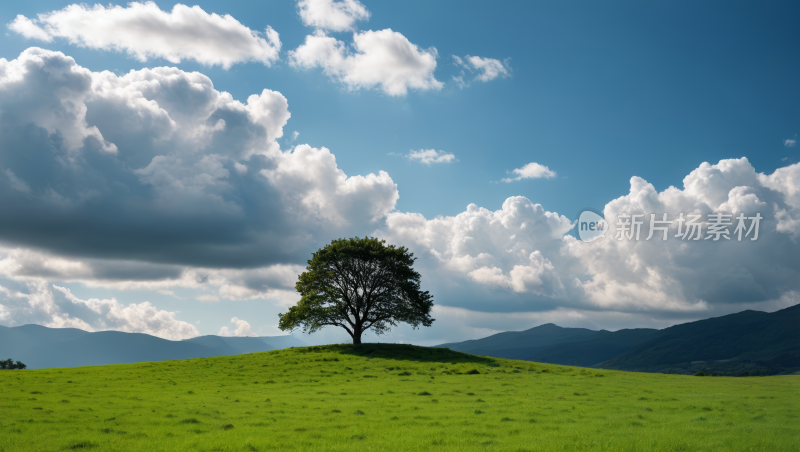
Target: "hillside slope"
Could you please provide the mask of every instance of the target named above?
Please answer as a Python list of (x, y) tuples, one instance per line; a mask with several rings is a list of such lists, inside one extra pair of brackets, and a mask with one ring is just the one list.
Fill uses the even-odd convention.
[(754, 378), (698, 377), (599, 370), (473, 356), (449, 350), (392, 344), (365, 344), (360, 347), (345, 345), (298, 348), (231, 356), (79, 368), (0, 371), (0, 451), (52, 451), (89, 449), (107, 451), (183, 450), (214, 451), (529, 451), (595, 450), (600, 451), (795, 451), (800, 440), (798, 376)]

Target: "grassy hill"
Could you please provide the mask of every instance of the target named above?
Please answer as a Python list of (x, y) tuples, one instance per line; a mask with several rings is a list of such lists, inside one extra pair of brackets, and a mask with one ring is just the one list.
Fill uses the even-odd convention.
[(686, 451), (795, 451), (800, 443), (800, 376), (748, 377), (697, 377), (588, 369), (475, 356), (444, 349), (385, 344), (365, 344), (357, 349), (349, 345), (297, 348), (243, 355), (82, 368), (0, 371), (0, 451), (131, 450), (266, 451), (270, 450), (329, 451), (509, 450)]

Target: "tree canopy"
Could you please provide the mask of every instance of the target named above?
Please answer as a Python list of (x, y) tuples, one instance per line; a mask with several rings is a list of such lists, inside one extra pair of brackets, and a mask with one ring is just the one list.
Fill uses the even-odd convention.
[(23, 363), (17, 360), (15, 364), (12, 359), (8, 359), (4, 361), (0, 359), (0, 369), (14, 370), (15, 369), (25, 369), (27, 366)]
[(354, 344), (361, 344), (361, 335), (369, 329), (378, 335), (389, 331), (400, 322), (407, 323), (416, 329), (421, 325), (429, 327), (434, 320), (430, 316), (434, 298), (427, 292), (420, 289), (420, 274), (412, 268), (415, 258), (405, 247), (395, 247), (375, 238), (366, 237), (336, 240), (313, 254), (305, 271), (299, 277), (295, 288), (301, 295), (301, 300), (286, 313), (280, 315), (279, 328), (284, 331), (302, 328), (303, 332), (312, 333), (326, 326), (336, 326), (344, 328), (352, 338)]

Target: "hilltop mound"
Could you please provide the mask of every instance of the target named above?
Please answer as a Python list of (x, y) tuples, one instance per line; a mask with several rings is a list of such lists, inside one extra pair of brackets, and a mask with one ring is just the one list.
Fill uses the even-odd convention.
[(360, 345), (342, 344), (334, 345), (316, 346), (294, 349), (301, 353), (338, 353), (363, 357), (424, 362), (457, 363), (478, 363), (488, 365), (494, 364), (497, 360), (489, 357), (483, 357), (444, 348), (433, 348), (402, 344), (365, 343)]

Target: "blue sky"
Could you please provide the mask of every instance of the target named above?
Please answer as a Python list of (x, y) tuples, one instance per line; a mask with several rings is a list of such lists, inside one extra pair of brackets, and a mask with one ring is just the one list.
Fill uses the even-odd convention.
[[(184, 248), (162, 253), (119, 249), (105, 251), (97, 236), (62, 234), (66, 223), (51, 224), (53, 235), (42, 237), (11, 229), (40, 221), (27, 210), (14, 211), (22, 220), (0, 233), (6, 249), (45, 253), (40, 261), (64, 259), (94, 268), (134, 261), (136, 269), (116, 277), (77, 276), (56, 272), (5, 273), (5, 287), (29, 294), (49, 294), (66, 318), (82, 318), (89, 327), (135, 329), (135, 321), (115, 323), (103, 319), (108, 303), (91, 317), (81, 317), (87, 299), (116, 299), (122, 306), (149, 301), (157, 311), (177, 312), (172, 318), (193, 325), (202, 334), (214, 334), (233, 317), (246, 320), (260, 334), (279, 334), (274, 327), (291, 294), (284, 281), (239, 282), (241, 287), (261, 287), (261, 296), (226, 300), (218, 285), (164, 284), (160, 289), (132, 289), (125, 279), (162, 281), (190, 268), (251, 269), (303, 265), (302, 256), (342, 234), (375, 234), (411, 247), (438, 302), (453, 309), (439, 312), (440, 323), (424, 334), (401, 330), (384, 339), (432, 343), (466, 339), (500, 330), (528, 328), (544, 322), (614, 329), (629, 326), (658, 326), (752, 307), (769, 310), (797, 302), (797, 258), (779, 256), (778, 249), (796, 249), (797, 147), (792, 146), (800, 129), (797, 5), (792, 2), (753, 3), (529, 2), (497, 4), (470, 2), (362, 2), (370, 18), (354, 21), (348, 30), (320, 32), (339, 41), (353, 55), (353, 33), (392, 29), (421, 51), (435, 55), (436, 68), (427, 74), (439, 85), (394, 96), (379, 85), (346, 85), (317, 67), (303, 68), (291, 56), (316, 29), (302, 22), (297, 2), (196, 2), (205, 13), (230, 14), (243, 27), (262, 33), (269, 25), (280, 35), (281, 50), (268, 65), (257, 61), (210, 65), (184, 57), (179, 64), (151, 55), (144, 62), (113, 46), (86, 46), (62, 33), (48, 41), (29, 36), (11, 25), (19, 15), (29, 19), (68, 7), (67, 2), (30, 2), (0, 6), (0, 20), (8, 26), (0, 41), (0, 57), (12, 62), (33, 45), (74, 58), (74, 64), (93, 72), (110, 71), (118, 75), (164, 66), (206, 75), (217, 92), (226, 92), (242, 104), (265, 88), (284, 95), (291, 115), (275, 142), (284, 153), (301, 144), (331, 150), (338, 168), (348, 176), (388, 173), (400, 197), (374, 219), (345, 209), (331, 200), (323, 221), (309, 228), (294, 246), (272, 256), (273, 245), (265, 245), (265, 259), (197, 258)], [(453, 247), (464, 230), (450, 224), (450, 237), (420, 238), (429, 224), (410, 236), (398, 228), (402, 215), (455, 218), (474, 204), (495, 213), (517, 195), (573, 222), (582, 208), (617, 213), (614, 206), (643, 199), (631, 189), (634, 175), (653, 186), (662, 212), (680, 205), (666, 189), (673, 185), (695, 199), (691, 206), (705, 212), (720, 209), (708, 193), (736, 188), (746, 186), (771, 213), (773, 239), (719, 251), (731, 264), (707, 275), (707, 283), (721, 288), (707, 291), (685, 274), (702, 265), (700, 260), (681, 261), (670, 249), (623, 248), (605, 251), (640, 263), (625, 274), (598, 270), (594, 258), (564, 242), (561, 226), (523, 242), (511, 231), (485, 233), (488, 242), (473, 249)], [(546, 290), (547, 280), (537, 273), (541, 288), (514, 286), (512, 272), (516, 266), (542, 271), (550, 264), (565, 293)], [(468, 55), (496, 60), (508, 73), (482, 82), (479, 69), (456, 64)], [(730, 300), (728, 278), (740, 271), (753, 275), (752, 297)], [(2, 324), (40, 323), (66, 326), (43, 314), (27, 316), (7, 305)], [(535, 161), (557, 175), (502, 182), (513, 170)], [(152, 244), (175, 234), (151, 225), (124, 231)], [(407, 158), (410, 152), (430, 149), (454, 156), (450, 162), (426, 164)], [(198, 240), (214, 241), (214, 230), (226, 235), (240, 227), (233, 219), (206, 230), (198, 226)], [(244, 208), (248, 215), (279, 216), (280, 203)], [(775, 268), (775, 280), (753, 273), (760, 258)], [(479, 277), (481, 268), (498, 269), (510, 283)], [(526, 251), (522, 261), (497, 257), (515, 245)], [(496, 260), (458, 268), (464, 257), (477, 259), (483, 252)], [(10, 156), (26, 152), (21, 138), (0, 151)], [(81, 213), (89, 224), (101, 207), (87, 205)], [(527, 254), (538, 250), (547, 262), (536, 268)], [(690, 190), (683, 182), (691, 173), (704, 181)], [(672, 284), (643, 283), (642, 271)], [(309, 342), (338, 340), (336, 333), (323, 333)], [(133, 144), (115, 142), (124, 155), (137, 151)], [(97, 121), (98, 130), (110, 141), (111, 129)], [(71, 300), (53, 286), (69, 288), (78, 301)], [(575, 278), (584, 286), (578, 294), (569, 291)], [(218, 301), (198, 302), (198, 294), (217, 296)], [(202, 22), (190, 24), (198, 34), (208, 33)], [(155, 2), (166, 15), (175, 3)], [(93, 104), (88, 100), (87, 123), (93, 125)], [(5, 165), (23, 180), (26, 169)], [(347, 226), (329, 227), (335, 215)], [(284, 290), (282, 302), (275, 301), (273, 290)], [(626, 294), (609, 291), (611, 287), (628, 287)], [(617, 305), (605, 297), (630, 300)], [(38, 189), (29, 181), (29, 198)], [(289, 234), (290, 225), (273, 233)], [(653, 203), (633, 206), (655, 208)]]

